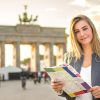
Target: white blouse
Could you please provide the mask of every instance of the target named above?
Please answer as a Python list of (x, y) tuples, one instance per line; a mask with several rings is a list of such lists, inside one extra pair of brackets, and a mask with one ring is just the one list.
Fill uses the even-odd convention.
[[(81, 70), (80, 74), (83, 80), (86, 81), (91, 87), (91, 66), (89, 66), (86, 68), (82, 67)], [(92, 100), (92, 95), (89, 91), (89, 93), (86, 93), (76, 97), (76, 100)]]

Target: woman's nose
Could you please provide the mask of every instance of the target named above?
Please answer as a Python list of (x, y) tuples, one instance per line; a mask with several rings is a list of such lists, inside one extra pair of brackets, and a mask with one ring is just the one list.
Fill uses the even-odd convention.
[(80, 35), (83, 36), (84, 34), (84, 32), (82, 31), (80, 31)]

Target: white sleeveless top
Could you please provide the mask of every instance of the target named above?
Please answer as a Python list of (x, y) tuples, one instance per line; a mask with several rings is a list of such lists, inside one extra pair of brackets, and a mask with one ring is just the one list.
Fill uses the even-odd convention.
[[(80, 74), (83, 80), (86, 81), (91, 87), (91, 66), (90, 66), (86, 68), (82, 67), (81, 70)], [(92, 94), (89, 92), (90, 93), (86, 93), (79, 96), (77, 96), (75, 100), (92, 100)]]

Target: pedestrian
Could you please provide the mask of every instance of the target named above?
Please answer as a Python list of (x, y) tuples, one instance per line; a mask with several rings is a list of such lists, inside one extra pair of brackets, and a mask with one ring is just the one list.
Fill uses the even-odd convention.
[(43, 72), (43, 76), (42, 74), (44, 81), (44, 83), (49, 83), (50, 78), (47, 73), (48, 72)]
[(27, 73), (23, 70), (25, 69), (22, 69), (21, 76), (21, 85), (23, 89), (26, 89), (26, 85)]
[(34, 84), (37, 84), (38, 82), (38, 73), (36, 72), (34, 72), (33, 77)]
[(40, 74), (42, 74), (39, 70), (38, 75), (38, 83), (42, 83), (41, 82), (42, 75)]
[(0, 75), (0, 85), (1, 87), (1, 83), (2, 77), (0, 73)]
[(81, 76), (91, 87), (89, 91), (89, 93), (86, 93), (76, 97), (69, 97), (62, 89), (64, 85), (64, 82), (60, 80), (56, 81), (57, 80), (52, 80), (51, 83), (52, 88), (62, 96), (66, 97), (67, 100), (100, 100), (100, 40), (95, 27), (93, 23), (90, 19), (90, 18), (85, 15), (79, 15), (75, 17), (74, 17), (71, 22), (70, 27), (70, 34), (71, 44), (71, 48), (69, 52), (70, 53), (66, 53), (66, 59), (65, 61), (71, 65), (79, 72)]
[(26, 77), (24, 75), (22, 78), (22, 88), (25, 89), (26, 89)]

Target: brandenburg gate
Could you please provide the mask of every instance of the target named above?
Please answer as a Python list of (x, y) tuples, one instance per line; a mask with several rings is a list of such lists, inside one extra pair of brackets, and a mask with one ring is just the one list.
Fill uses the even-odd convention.
[(58, 48), (56, 59), (56, 63), (59, 64), (59, 62), (63, 62), (63, 54), (65, 53), (66, 47), (66, 43), (65, 28), (55, 28), (45, 27), (41, 27), (38, 25), (24, 25), (18, 24), (20, 25), (12, 26), (0, 26), (0, 67), (5, 66), (5, 44), (12, 44), (13, 46), (13, 65), (19, 67), (20, 67), (20, 45), (23, 44), (27, 44), (31, 45), (32, 48), (31, 53), (31, 66), (32, 70), (39, 70), (40, 62), (39, 50), (39, 46), (40, 44), (44, 45), (45, 49), (44, 57), (44, 60), (48, 66), (54, 66), (54, 58), (53, 51), (53, 47), (55, 44)]
[[(21, 23), (14, 26), (0, 26), (0, 67), (6, 66), (5, 65), (5, 44), (12, 44), (13, 46), (13, 66), (20, 67), (21, 67), (20, 64), (20, 45), (23, 44), (27, 44), (31, 46), (31, 65), (30, 63), (31, 69), (32, 71), (36, 71), (40, 70), (40, 60), (39, 47), (41, 44), (45, 47), (45, 51), (43, 55), (43, 59), (47, 66), (54, 66), (55, 64), (55, 60), (53, 52), (53, 48), (54, 44), (58, 49), (57, 50), (56, 61), (56, 65), (61, 63), (62, 61), (63, 63), (63, 56), (66, 50), (66, 39), (65, 28), (60, 28), (46, 27), (42, 27), (38, 25), (34, 24), (21, 24)], [(26, 21), (27, 17), (26, 13), (24, 13), (25, 18), (24, 22)], [(21, 19), (20, 20), (21, 22)]]

